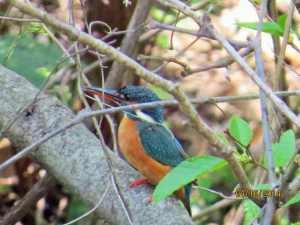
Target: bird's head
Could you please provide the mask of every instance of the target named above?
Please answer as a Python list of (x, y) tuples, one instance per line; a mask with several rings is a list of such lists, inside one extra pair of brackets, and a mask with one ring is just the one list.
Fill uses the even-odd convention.
[[(139, 103), (143, 103), (159, 101), (161, 100), (158, 97), (154, 92), (143, 86), (126, 86), (122, 88), (118, 91), (114, 90), (104, 89), (96, 87), (86, 87), (88, 86), (82, 88), (85, 93), (94, 95), (117, 102), (122, 105), (130, 105)], [(135, 120), (141, 119), (146, 120), (153, 122), (161, 123), (163, 122), (162, 111), (162, 107), (154, 107), (152, 108), (148, 108), (126, 111), (128, 112), (128, 116)]]

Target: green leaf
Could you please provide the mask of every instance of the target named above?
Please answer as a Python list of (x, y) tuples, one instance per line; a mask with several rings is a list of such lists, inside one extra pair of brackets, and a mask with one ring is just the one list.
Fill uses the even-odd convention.
[(249, 0), (252, 2), (257, 4), (261, 4), (263, 2), (260, 0)]
[(170, 40), (169, 41), (169, 36), (165, 35), (159, 35), (156, 39), (156, 44), (157, 42), (158, 46), (164, 49), (169, 46)]
[[(277, 20), (278, 25), (282, 28), (282, 29), (284, 33), (287, 17), (289, 16), (286, 14), (282, 14), (284, 15), (279, 16)], [(288, 39), (288, 43), (293, 43), (294, 38), (293, 37), (290, 33)]]
[(227, 139), (226, 140), (226, 136), (225, 138), (222, 134), (218, 133), (217, 134), (227, 145), (231, 146)]
[[(73, 194), (71, 202), (69, 204), (68, 209), (68, 213), (67, 217), (68, 221), (71, 221), (81, 216), (85, 213), (89, 211), (89, 208), (85, 205), (83, 201), (76, 196), (74, 195)], [(75, 223), (77, 225), (81, 225), (90, 224), (93, 217), (91, 214), (83, 218), (79, 221)]]
[(257, 190), (268, 190), (269, 188), (269, 184), (258, 184), (260, 185), (256, 185), (253, 187)]
[[(282, 29), (277, 23), (273, 22), (263, 22), (263, 27), (262, 31), (266, 33), (273, 34), (271, 35), (279, 36), (283, 37), (283, 31)], [(243, 27), (249, 28), (255, 30), (257, 30), (258, 24), (258, 22), (250, 22), (248, 23), (236, 23), (236, 25)]]
[[(247, 122), (246, 122), (237, 116), (235, 115), (233, 115), (230, 125), (229, 129), (230, 133), (234, 138), (245, 146), (248, 146), (253, 136), (253, 133), (250, 127)], [(245, 151), (245, 148), (238, 143), (237, 143), (239, 147)]]
[(10, 194), (8, 193), (12, 191), (10, 185), (5, 185), (1, 184), (0, 187), (0, 195)]
[(286, 23), (286, 20), (288, 16), (287, 14), (282, 14), (284, 15), (279, 16), (277, 20), (278, 25), (280, 26), (283, 32), (284, 32)]
[(248, 224), (258, 212), (261, 209), (258, 206), (249, 199), (248, 199), (244, 201), (243, 206), (244, 213), (245, 215), (244, 224)]
[(218, 2), (222, 2), (227, 0), (209, 0), (210, 3)]
[[(174, 18), (175, 17), (171, 14), (165, 12), (167, 11), (158, 8), (156, 7), (152, 7), (150, 13), (151, 11), (151, 14), (156, 21), (159, 21), (163, 23), (167, 23), (173, 20)], [(177, 11), (176, 12), (177, 14)]]
[(300, 193), (297, 193), (296, 195), (285, 204), (280, 208), (282, 208), (286, 207), (292, 204), (296, 203), (300, 201)]
[(167, 92), (165, 91), (161, 88), (151, 85), (147, 85), (147, 88), (151, 90), (157, 94), (160, 99), (165, 100), (171, 100), (175, 98)]
[[(281, 166), (285, 166), (288, 161), (292, 156), (295, 151), (296, 148), (295, 143), (295, 136), (293, 131), (291, 130), (289, 130), (282, 134), (282, 135), (280, 138), (280, 139), (279, 143), (272, 144), (272, 148), (274, 159), (275, 167), (277, 168)], [(265, 153), (264, 162), (266, 167), (268, 167), (267, 159), (267, 155)]]
[(210, 172), (220, 168), (228, 163), (224, 160), (213, 156), (201, 155), (188, 159), (175, 168), (169, 173), (165, 177), (156, 187), (153, 194), (153, 203), (157, 203), (173, 193), (176, 190), (193, 181), (198, 177), (202, 176)]

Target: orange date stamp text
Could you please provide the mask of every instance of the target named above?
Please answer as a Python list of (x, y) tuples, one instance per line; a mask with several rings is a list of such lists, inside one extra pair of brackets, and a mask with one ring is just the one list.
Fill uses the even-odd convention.
[(256, 190), (236, 190), (235, 192), (235, 196), (238, 197), (251, 197), (249, 198), (256, 197), (280, 197), (280, 190), (258, 190), (254, 189)]

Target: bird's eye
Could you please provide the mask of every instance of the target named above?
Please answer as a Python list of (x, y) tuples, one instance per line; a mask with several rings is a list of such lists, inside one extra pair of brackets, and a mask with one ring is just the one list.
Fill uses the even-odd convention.
[(126, 98), (124, 94), (120, 94), (119, 97), (123, 99), (125, 99)]

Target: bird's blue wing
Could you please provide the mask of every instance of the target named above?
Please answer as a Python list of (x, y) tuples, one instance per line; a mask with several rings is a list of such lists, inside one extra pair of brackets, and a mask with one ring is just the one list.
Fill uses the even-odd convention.
[[(180, 144), (170, 131), (164, 126), (159, 124), (149, 123), (143, 121), (139, 121), (136, 127), (136, 131), (139, 132), (139, 138), (143, 147), (145, 151), (150, 157), (164, 165), (174, 167), (178, 166), (181, 162), (185, 160), (184, 152)], [(192, 184), (190, 183), (184, 186), (186, 198), (186, 201), (183, 201), (184, 206), (186, 207), (191, 216), (190, 201), (190, 196), (192, 188)]]
[(178, 165), (187, 158), (183, 154), (183, 150), (181, 146), (177, 140), (169, 130), (164, 126), (159, 124), (149, 123), (140, 120), (137, 124), (136, 131), (139, 132), (139, 137), (143, 147), (146, 152), (150, 157), (163, 164), (169, 166), (174, 167), (178, 166)]

